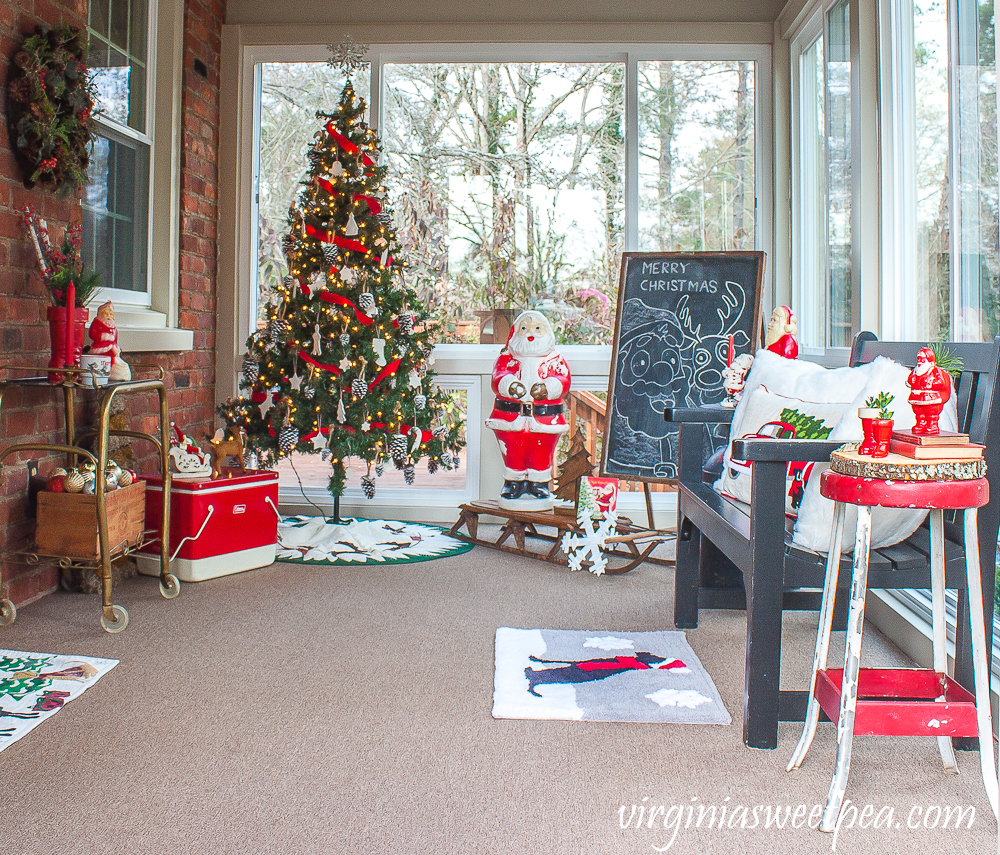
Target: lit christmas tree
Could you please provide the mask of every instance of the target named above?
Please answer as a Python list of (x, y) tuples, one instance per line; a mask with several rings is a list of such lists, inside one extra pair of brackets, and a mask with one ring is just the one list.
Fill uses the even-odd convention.
[(386, 205), (385, 167), (378, 165), (380, 141), (364, 121), (365, 104), (347, 80), (336, 112), (315, 114), (323, 123), (308, 154), (310, 174), (289, 213), (289, 233), (283, 238), (289, 273), (268, 300), (266, 326), (248, 339), (239, 396), (218, 408), (231, 429), (242, 428), (247, 449), (255, 453), (262, 467), (273, 468), (278, 459), (295, 451), (321, 454), (332, 463), (329, 491), (338, 500), (345, 488), (347, 457), (368, 462), (361, 486), (369, 499), (375, 495), (375, 478), (390, 461), (412, 484), (415, 464), (426, 457), (429, 472), (456, 467), (463, 440), (449, 397), (436, 386), (431, 368), (430, 319), (415, 292), (406, 286), (392, 216)]

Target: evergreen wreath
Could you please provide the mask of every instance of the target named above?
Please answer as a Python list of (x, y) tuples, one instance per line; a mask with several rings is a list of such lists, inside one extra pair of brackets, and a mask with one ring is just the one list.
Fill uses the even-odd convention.
[(26, 39), (14, 57), (8, 85), (8, 115), (11, 141), (25, 176), (25, 185), (30, 188), (39, 183), (48, 185), (63, 194), (71, 193), (85, 183), (94, 126), (94, 90), (86, 64), (87, 38), (84, 30), (63, 24), (52, 28), (38, 26)]

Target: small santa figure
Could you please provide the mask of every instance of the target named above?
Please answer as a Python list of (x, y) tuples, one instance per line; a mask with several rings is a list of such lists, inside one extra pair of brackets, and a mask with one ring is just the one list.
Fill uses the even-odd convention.
[(90, 326), (88, 334), (92, 343), (89, 347), (87, 352), (94, 355), (110, 356), (112, 361), (109, 379), (113, 382), (123, 382), (131, 379), (130, 367), (121, 357), (121, 351), (118, 345), (118, 335), (115, 319), (114, 307), (110, 301), (100, 306), (94, 319)]
[(917, 364), (906, 379), (906, 384), (911, 390), (908, 400), (915, 415), (915, 424), (911, 432), (920, 435), (934, 435), (939, 433), (939, 418), (945, 402), (949, 399), (952, 389), (950, 374), (936, 365), (933, 351), (929, 348), (922, 348), (917, 355)]
[(792, 359), (797, 358), (798, 348), (795, 336), (797, 332), (797, 321), (789, 306), (780, 306), (774, 309), (766, 329), (765, 342), (766, 349), (784, 357)]
[(513, 510), (546, 510), (554, 506), (549, 487), (555, 450), (560, 436), (568, 431), (561, 401), (570, 389), (571, 377), (568, 363), (555, 349), (555, 339), (549, 322), (539, 311), (525, 311), (519, 315), (511, 329), (507, 344), (495, 363), (492, 378), (492, 388), (496, 397), (493, 410), (485, 425), (496, 433), (503, 458), (505, 482), (498, 501), (501, 507)]
[(728, 397), (720, 404), (727, 408), (735, 408), (741, 399), (745, 385), (747, 375), (754, 361), (754, 356), (747, 354), (740, 354), (732, 362), (723, 372), (723, 385)]

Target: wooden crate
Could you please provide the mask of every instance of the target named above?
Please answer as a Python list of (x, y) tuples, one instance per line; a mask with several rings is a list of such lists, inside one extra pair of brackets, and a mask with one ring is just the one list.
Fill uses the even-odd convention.
[[(40, 554), (64, 556), (77, 559), (99, 559), (96, 500), (94, 495), (59, 493), (42, 491), (38, 494), (36, 548)], [(145, 481), (138, 480), (131, 485), (109, 492), (105, 496), (109, 531), (109, 546), (113, 553), (124, 545), (131, 547), (138, 543), (144, 528), (145, 510)]]

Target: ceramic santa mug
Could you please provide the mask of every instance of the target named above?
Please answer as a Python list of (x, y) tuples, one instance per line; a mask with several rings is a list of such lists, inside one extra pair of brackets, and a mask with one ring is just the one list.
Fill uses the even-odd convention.
[(89, 385), (95, 388), (107, 385), (109, 381), (112, 363), (112, 357), (108, 355), (84, 354), (80, 358), (81, 376), (81, 382), (85, 385)]

